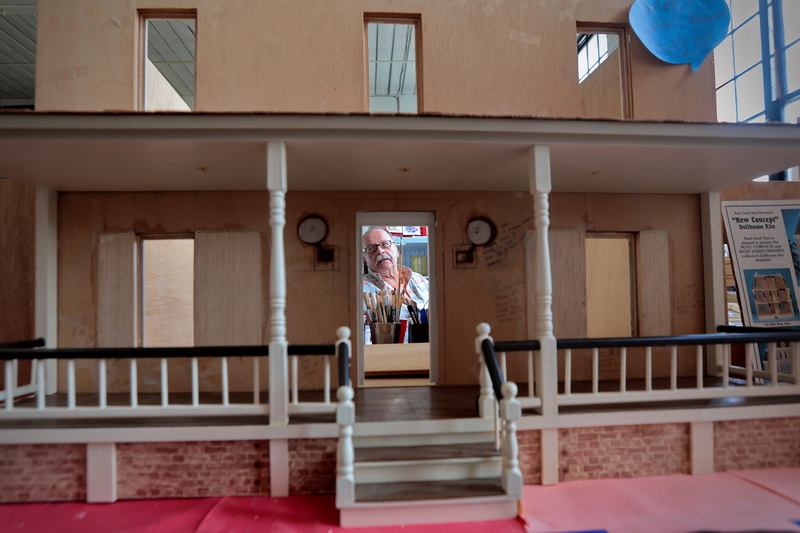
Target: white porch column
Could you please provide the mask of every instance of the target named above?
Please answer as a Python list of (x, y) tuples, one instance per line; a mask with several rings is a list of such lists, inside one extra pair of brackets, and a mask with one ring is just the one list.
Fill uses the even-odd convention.
[[(286, 285), (284, 241), (283, 234), (285, 223), (285, 195), (287, 187), (286, 152), (284, 143), (280, 141), (270, 141), (267, 146), (267, 183), (270, 199), (271, 248), (270, 259), (270, 331), (269, 354), (269, 391), (270, 425), (279, 426), (288, 425), (288, 344), (286, 336)], [(270, 468), (271, 496), (276, 497), (289, 496), (289, 464), (288, 441), (284, 439), (271, 439), (270, 444)]]
[(556, 340), (553, 333), (552, 290), (552, 282), (548, 236), (550, 220), (549, 215), (549, 194), (551, 190), (551, 175), (549, 146), (536, 145), (529, 149), (529, 168), (530, 190), (534, 198), (534, 211), (536, 231), (535, 267), (536, 277), (536, 336), (540, 343), (540, 351), (536, 367), (536, 381), (537, 395), (542, 399), (542, 406), (540, 410), (543, 415), (557, 414), (557, 392), (558, 388)]
[[(58, 256), (57, 227), (57, 211), (58, 191), (50, 189), (37, 188), (35, 199), (35, 336), (45, 338), (47, 348), (54, 348), (58, 347), (57, 330), (57, 262)], [(55, 360), (46, 360), (45, 365), (46, 394), (56, 393), (57, 383), (57, 366)]]
[(286, 318), (285, 313), (286, 297), (285, 255), (283, 234), (285, 223), (285, 196), (287, 185), (285, 143), (278, 141), (268, 142), (267, 178), (270, 201), (271, 250), (270, 259), (270, 302), (269, 385), (270, 425), (288, 425), (287, 363), (288, 345), (286, 337)]
[[(701, 195), (701, 213), (703, 256), (706, 333), (716, 333), (716, 326), (727, 324), (727, 310), (723, 255), (723, 235), (720, 196), (718, 192), (706, 192)], [(712, 345), (707, 347), (706, 368), (706, 373), (713, 376), (719, 375), (718, 366), (723, 364), (723, 351), (721, 345)]]

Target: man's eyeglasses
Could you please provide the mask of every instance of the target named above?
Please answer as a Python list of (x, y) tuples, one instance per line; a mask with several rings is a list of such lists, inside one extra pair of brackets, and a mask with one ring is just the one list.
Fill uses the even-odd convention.
[(390, 247), (390, 246), (395, 243), (391, 240), (386, 240), (376, 244), (365, 247), (363, 251), (367, 254), (371, 254), (375, 252), (378, 248), (382, 249), (386, 249)]

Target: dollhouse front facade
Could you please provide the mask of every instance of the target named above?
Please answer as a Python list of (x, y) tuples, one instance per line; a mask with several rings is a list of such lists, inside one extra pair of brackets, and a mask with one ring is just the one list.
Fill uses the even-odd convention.
[[(338, 399), (329, 388), (315, 405), (304, 408), (293, 392), (317, 390), (337, 373), (319, 358), (290, 360), (290, 346), (334, 344), (350, 328), (351, 376), (357, 395), (365, 383), (364, 323), (361, 302), (361, 228), (373, 222), (427, 226), (430, 237), (431, 322), (429, 378), (435, 388), (486, 386), (476, 350), (476, 325), (488, 322), (494, 340), (537, 339), (541, 345), (535, 363), (509, 356), (505, 378), (525, 384), (531, 398), (517, 423), (524, 483), (552, 483), (577, 477), (714, 471), (746, 466), (729, 445), (744, 434), (756, 439), (762, 461), (793, 464), (793, 450), (772, 447), (773, 435), (799, 433), (796, 382), (768, 395), (787, 399), (767, 406), (566, 415), (558, 410), (559, 382), (617, 379), (621, 352), (610, 349), (568, 367), (555, 339), (596, 337), (586, 306), (589, 240), (611, 236), (628, 241), (629, 337), (676, 336), (709, 333), (724, 322), (719, 198), (749, 190), (751, 179), (798, 165), (800, 132), (789, 125), (716, 123), (713, 68), (709, 58), (697, 72), (653, 58), (627, 26), (628, 0), (541, 2), (354, 2), (334, 7), (325, 2), (183, 1), (164, 6), (153, 2), (60, 1), (38, 3), (35, 110), (0, 113), (4, 206), (21, 205), (14, 241), (34, 283), (19, 280), (13, 298), (36, 303), (15, 317), (16, 339), (44, 337), (50, 349), (148, 347), (143, 289), (148, 242), (191, 241), (185, 270), (193, 274), (187, 343), (196, 346), (269, 346), (269, 356), (169, 362), (169, 380), (155, 359), (131, 365), (122, 357), (101, 364), (81, 356), (31, 366), (31, 381), (48, 396), (71, 393), (76, 402), (57, 412), (8, 406), (1, 444), (22, 476), (4, 476), (6, 501), (91, 499), (325, 492), (336, 490), (336, 448), (343, 434), (333, 419), (306, 423), (292, 417), (310, 412), (334, 414)], [(489, 404), (480, 399), (481, 414), (472, 419), (404, 423), (355, 421), (355, 439), (397, 439), (398, 434), (492, 433)], [(698, 359), (683, 352), (646, 362), (631, 356), (622, 378), (717, 376), (728, 363), (710, 348)], [(212, 406), (193, 399), (191, 415), (172, 405), (128, 405), (128, 413), (102, 413), (80, 399), (101, 393), (160, 394), (165, 382), (170, 394), (221, 394), (224, 400)], [(176, 68), (162, 79), (150, 66), (159, 62), (147, 36), (165, 21), (181, 21), (175, 38), (194, 43), (194, 55), (160, 61)], [(616, 57), (579, 84), (576, 37), (608, 34), (616, 39)], [(592, 460), (612, 466), (593, 475), (591, 465), (566, 461), (588, 435), (626, 446), (613, 462), (597, 450)], [(466, 227), (476, 216), (492, 220), (497, 237), (463, 262), (458, 254), (470, 248)], [(298, 235), (298, 225), (311, 214), (325, 221), (325, 256)], [(261, 423), (164, 425), (163, 418), (178, 417), (261, 416)], [(387, 60), (371, 55), (380, 32), (397, 25), (404, 44)], [(34, 468), (41, 451), (70, 468), (58, 481)], [(192, 81), (179, 90), (170, 78), (191, 63)], [(391, 98), (372, 85), (378, 79), (401, 86)], [(770, 188), (770, 194), (797, 197), (789, 183)], [(117, 422), (138, 416), (162, 418), (161, 424)], [(625, 459), (631, 442), (645, 450), (637, 459)], [(401, 81), (380, 70), (389, 65), (404, 73)], [(88, 430), (75, 420), (108, 420)], [(239, 404), (236, 392), (257, 397)], [(203, 461), (220, 468), (196, 468)]]

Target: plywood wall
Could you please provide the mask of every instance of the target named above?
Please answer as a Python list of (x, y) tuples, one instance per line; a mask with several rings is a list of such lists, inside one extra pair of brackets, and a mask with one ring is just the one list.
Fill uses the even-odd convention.
[[(533, 228), (532, 197), (526, 193), (397, 192), (289, 192), (287, 196), (286, 252), (288, 340), (293, 343), (327, 343), (335, 341), (336, 328), (347, 324), (355, 332), (356, 297), (354, 281), (360, 255), (353, 247), (357, 210), (386, 211), (418, 210), (435, 212), (436, 224), (433, 230), (436, 241), (435, 272), (437, 279), (436, 308), (439, 324), (439, 375), (441, 385), (476, 384), (479, 359), (474, 352), (475, 325), (489, 321), (495, 339), (528, 339), (531, 315), (527, 271), (530, 254), (525, 237)], [(205, 193), (60, 193), (59, 202), (60, 245), (59, 250), (59, 339), (62, 347), (97, 346), (97, 290), (96, 265), (100, 233), (133, 231), (140, 234), (189, 233), (201, 231), (251, 231), (258, 234), (261, 246), (262, 306), (268, 307), (269, 237), (267, 192)], [(671, 334), (701, 333), (704, 328), (699, 200), (696, 196), (614, 195), (556, 193), (551, 196), (552, 229), (580, 237), (585, 231), (663, 232), (667, 241)], [(477, 251), (474, 265), (455, 265), (453, 258), (454, 249), (467, 244), (465, 229), (471, 216), (489, 216), (499, 228), (496, 242)], [(312, 212), (326, 217), (330, 228), (325, 244), (337, 249), (334, 263), (316, 263), (314, 247), (303, 244), (296, 236), (297, 222)], [(584, 309), (560, 310), (556, 317), (556, 332), (585, 332)], [(584, 272), (582, 250), (563, 246), (556, 255), (558, 272)], [(318, 375), (320, 362), (303, 361), (305, 375)], [(268, 316), (265, 311), (262, 325), (263, 343), (269, 340)], [(521, 364), (511, 364), (512, 378), (523, 371)]]
[(0, 179), (0, 250), (3, 256), (0, 265), (0, 342), (7, 342), (34, 338), (34, 277), (35, 255), (35, 190), (7, 179)]
[[(197, 13), (196, 111), (346, 113), (367, 112), (364, 23), (365, 14), (405, 14), (421, 16), (421, 74), (422, 113), (435, 113), (502, 116), (581, 117), (581, 99), (577, 80), (576, 23), (626, 23), (631, 0), (507, 0), (503, 1), (467, 0), (432, 2), (428, 0), (350, 0), (342, 3), (325, 0), (238, 0), (232, 3), (215, 0), (176, 0), (168, 4), (170, 9), (194, 9)], [(83, 111), (136, 110), (139, 9), (164, 9), (164, 3), (157, 0), (52, 0), (39, 2), (36, 109), (41, 110)], [(658, 120), (715, 120), (713, 65), (708, 61), (695, 73), (686, 65), (670, 65), (655, 59), (634, 36), (631, 43), (634, 118)]]

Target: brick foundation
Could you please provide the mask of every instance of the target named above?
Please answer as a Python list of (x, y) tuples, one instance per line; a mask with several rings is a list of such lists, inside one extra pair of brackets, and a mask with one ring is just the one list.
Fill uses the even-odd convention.
[(800, 416), (790, 418), (761, 419), (715, 422), (714, 427), (715, 471), (724, 471), (742, 469), (785, 467), (800, 467)]
[(269, 443), (265, 441), (208, 441), (204, 442), (134, 443), (122, 443), (117, 445), (118, 499), (174, 498), (249, 495), (266, 495), (270, 493), (269, 472)]
[(289, 442), (290, 494), (322, 494), (335, 493), (337, 445), (338, 441), (334, 439), (327, 439), (305, 440), (294, 439)]
[(518, 457), (519, 467), (523, 474), (523, 484), (537, 484), (541, 483), (541, 466), (542, 462), (541, 455), (541, 431), (520, 431), (517, 434), (519, 452)]
[(86, 447), (82, 444), (40, 444), (38, 445), (0, 445), (0, 503), (16, 502), (49, 502), (86, 500)]
[(563, 429), (559, 431), (559, 477), (560, 481), (614, 478), (626, 478), (686, 473), (690, 473), (689, 424), (656, 424), (658, 425), (616, 426)]

